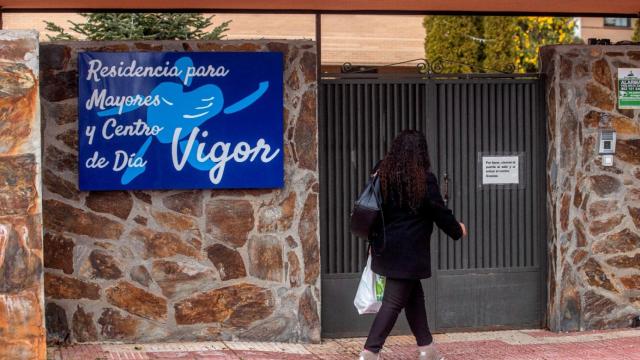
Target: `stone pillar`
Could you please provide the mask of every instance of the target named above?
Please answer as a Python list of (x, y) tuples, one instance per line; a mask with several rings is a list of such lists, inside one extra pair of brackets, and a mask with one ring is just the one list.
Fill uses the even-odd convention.
[[(316, 50), (313, 41), (249, 41), (66, 42), (43, 44), (41, 50), (41, 86), (43, 130), (44, 233), (46, 312), (48, 337), (54, 342), (69, 339), (73, 342), (118, 341), (126, 342), (230, 339), (314, 342), (320, 341), (320, 272), (316, 95)], [(283, 53), (285, 185), (282, 189), (240, 190), (144, 191), (82, 192), (78, 191), (77, 140), (77, 54), (82, 51), (273, 51)]]
[(0, 359), (46, 359), (42, 267), (42, 250), (40, 152), (40, 119), (38, 89), (38, 34), (34, 31), (0, 31)]
[[(567, 331), (627, 327), (635, 316), (640, 315), (640, 159), (640, 110), (617, 110), (616, 96), (617, 86), (617, 69), (621, 67), (640, 67), (640, 46), (563, 46), (544, 47), (541, 51), (541, 68), (546, 77), (546, 89), (548, 105), (548, 165), (549, 263), (548, 326), (555, 331)], [(617, 152), (613, 167), (603, 167), (597, 152), (598, 129), (613, 127), (618, 133)]]

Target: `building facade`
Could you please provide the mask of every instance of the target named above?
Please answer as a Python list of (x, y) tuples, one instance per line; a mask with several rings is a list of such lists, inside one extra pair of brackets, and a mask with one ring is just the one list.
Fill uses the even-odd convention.
[(634, 30), (634, 22), (638, 19), (630, 18), (604, 17), (582, 17), (580, 20), (580, 37), (586, 41), (590, 38), (603, 39), (609, 39), (613, 43), (621, 41), (630, 41), (632, 38)]

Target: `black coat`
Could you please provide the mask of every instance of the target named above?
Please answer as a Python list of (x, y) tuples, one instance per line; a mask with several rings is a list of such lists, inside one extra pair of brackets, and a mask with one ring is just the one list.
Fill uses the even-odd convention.
[[(385, 226), (385, 245), (383, 250), (376, 251), (377, 245), (372, 252), (372, 272), (391, 278), (408, 279), (422, 279), (431, 277), (430, 239), (434, 223), (449, 236), (455, 240), (462, 238), (462, 229), (451, 210), (445, 207), (436, 178), (431, 172), (427, 177), (428, 185), (427, 198), (423, 200), (423, 204), (415, 214), (408, 208), (402, 208), (392, 203), (383, 203), (383, 211)], [(375, 244), (379, 243), (380, 239), (375, 239)]]

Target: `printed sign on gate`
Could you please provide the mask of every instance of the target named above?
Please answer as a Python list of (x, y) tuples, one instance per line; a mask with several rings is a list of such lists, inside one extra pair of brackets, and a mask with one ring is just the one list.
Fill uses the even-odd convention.
[(273, 52), (252, 53), (198, 52), (187, 53), (167, 52), (154, 53), (128, 52), (119, 53), (86, 52), (78, 54), (79, 72), (79, 190), (234, 188), (279, 188), (284, 183), (282, 54)]
[(519, 165), (519, 156), (482, 156), (482, 185), (491, 184), (520, 184), (519, 173), (520, 172)]

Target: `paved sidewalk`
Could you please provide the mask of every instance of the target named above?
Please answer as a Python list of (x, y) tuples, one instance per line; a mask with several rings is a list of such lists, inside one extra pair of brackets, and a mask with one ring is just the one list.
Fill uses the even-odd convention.
[[(507, 331), (441, 334), (435, 335), (436, 342), (447, 360), (607, 360), (640, 360), (640, 329), (619, 330), (558, 334), (540, 330)], [(307, 345), (297, 344), (242, 342), (218, 342), (139, 344), (124, 345), (116, 344), (82, 345), (49, 349), (49, 359), (56, 360), (158, 359), (197, 360), (248, 359), (271, 360), (316, 359), (338, 360), (356, 359), (364, 341), (362, 338), (327, 340), (320, 344)], [(408, 336), (396, 336), (389, 339), (383, 352), (383, 359), (414, 359), (416, 350), (413, 338)]]

